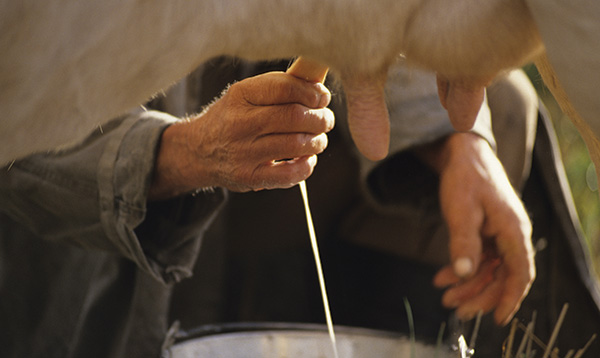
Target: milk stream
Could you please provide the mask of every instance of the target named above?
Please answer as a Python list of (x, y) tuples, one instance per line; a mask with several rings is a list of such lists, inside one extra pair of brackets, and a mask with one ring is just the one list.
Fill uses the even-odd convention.
[(299, 184), (304, 204), (308, 228), (312, 249), (314, 256), (323, 302), (327, 326), (335, 358), (339, 358), (334, 330), (327, 295), (324, 277), (323, 274), (317, 241), (309, 205), (306, 185), (305, 181), (301, 181)]

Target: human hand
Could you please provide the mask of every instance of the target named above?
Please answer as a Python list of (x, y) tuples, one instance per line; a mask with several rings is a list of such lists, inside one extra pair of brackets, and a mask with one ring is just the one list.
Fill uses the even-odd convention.
[(327, 146), (327, 133), (334, 127), (334, 113), (327, 108), (331, 98), (330, 92), (320, 83), (308, 82), (281, 72), (272, 72), (243, 80), (232, 85), (220, 98), (201, 113), (184, 122), (176, 123), (165, 130), (158, 155), (154, 181), (150, 193), (152, 198), (164, 198), (200, 188), (217, 186), (240, 192), (255, 190), (291, 187), (310, 176), (317, 161), (316, 155), (322, 152)]
[(487, 312), (493, 310), (496, 323), (502, 325), (507, 324), (519, 308), (535, 277), (534, 252), (531, 241), (532, 228), (527, 214), (520, 200), (510, 184), (502, 166), (490, 146), (483, 138), (471, 133), (457, 133), (452, 135), (437, 148), (435, 160), (430, 160), (440, 172), (440, 199), (443, 214), (449, 228), (451, 264), (440, 270), (433, 280), (437, 287), (448, 287), (441, 302), (447, 307), (457, 309), (457, 315), (462, 319), (471, 319), (480, 311)]

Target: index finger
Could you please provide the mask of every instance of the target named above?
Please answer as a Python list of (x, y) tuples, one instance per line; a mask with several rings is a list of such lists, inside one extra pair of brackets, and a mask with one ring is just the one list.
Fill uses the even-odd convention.
[(485, 219), (485, 215), (481, 207), (478, 206), (471, 195), (465, 194), (461, 200), (453, 200), (445, 205), (444, 210), (444, 216), (447, 223), (449, 234), (449, 246), (452, 265), (454, 274), (462, 278), (468, 277), (475, 273), (480, 263), (483, 246), (481, 232), (481, 228)]
[[(300, 104), (312, 109), (324, 108), (328, 105), (331, 99), (331, 92), (321, 83), (309, 82), (283, 72), (270, 72), (246, 79), (241, 82), (232, 85), (228, 91), (229, 94), (243, 98), (248, 103), (257, 106), (268, 106), (286, 104)], [(243, 86), (239, 85), (243, 82)]]
[[(335, 122), (335, 118), (334, 114), (329, 108), (317, 109), (308, 109), (301, 105), (293, 104), (291, 105), (286, 105), (256, 108), (253, 112), (253, 118), (255, 118), (257, 128), (261, 130), (260, 136), (299, 133), (305, 133), (314, 134), (327, 133), (333, 129)], [(286, 119), (284, 120), (274, 120), (274, 118)]]

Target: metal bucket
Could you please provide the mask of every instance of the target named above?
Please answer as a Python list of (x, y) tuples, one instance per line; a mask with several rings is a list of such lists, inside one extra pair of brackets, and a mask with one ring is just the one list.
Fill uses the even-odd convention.
[[(289, 358), (333, 358), (334, 354), (331, 342), (325, 326), (308, 324), (243, 324), (239, 325), (205, 326), (186, 335), (164, 353), (164, 357), (173, 358)], [(446, 346), (438, 347), (420, 342), (412, 343), (407, 337), (389, 332), (358, 328), (344, 327), (336, 327), (336, 339), (339, 358), (440, 358), (459, 357), (458, 352), (453, 352)]]

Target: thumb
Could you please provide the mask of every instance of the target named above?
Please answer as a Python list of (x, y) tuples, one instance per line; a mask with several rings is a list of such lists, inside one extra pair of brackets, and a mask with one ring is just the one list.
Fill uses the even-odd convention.
[(437, 77), (438, 93), (442, 106), (447, 110), (450, 120), (455, 129), (459, 131), (467, 131), (472, 129), (484, 99), (485, 93), (485, 85), (488, 81), (451, 81), (439, 75)]

